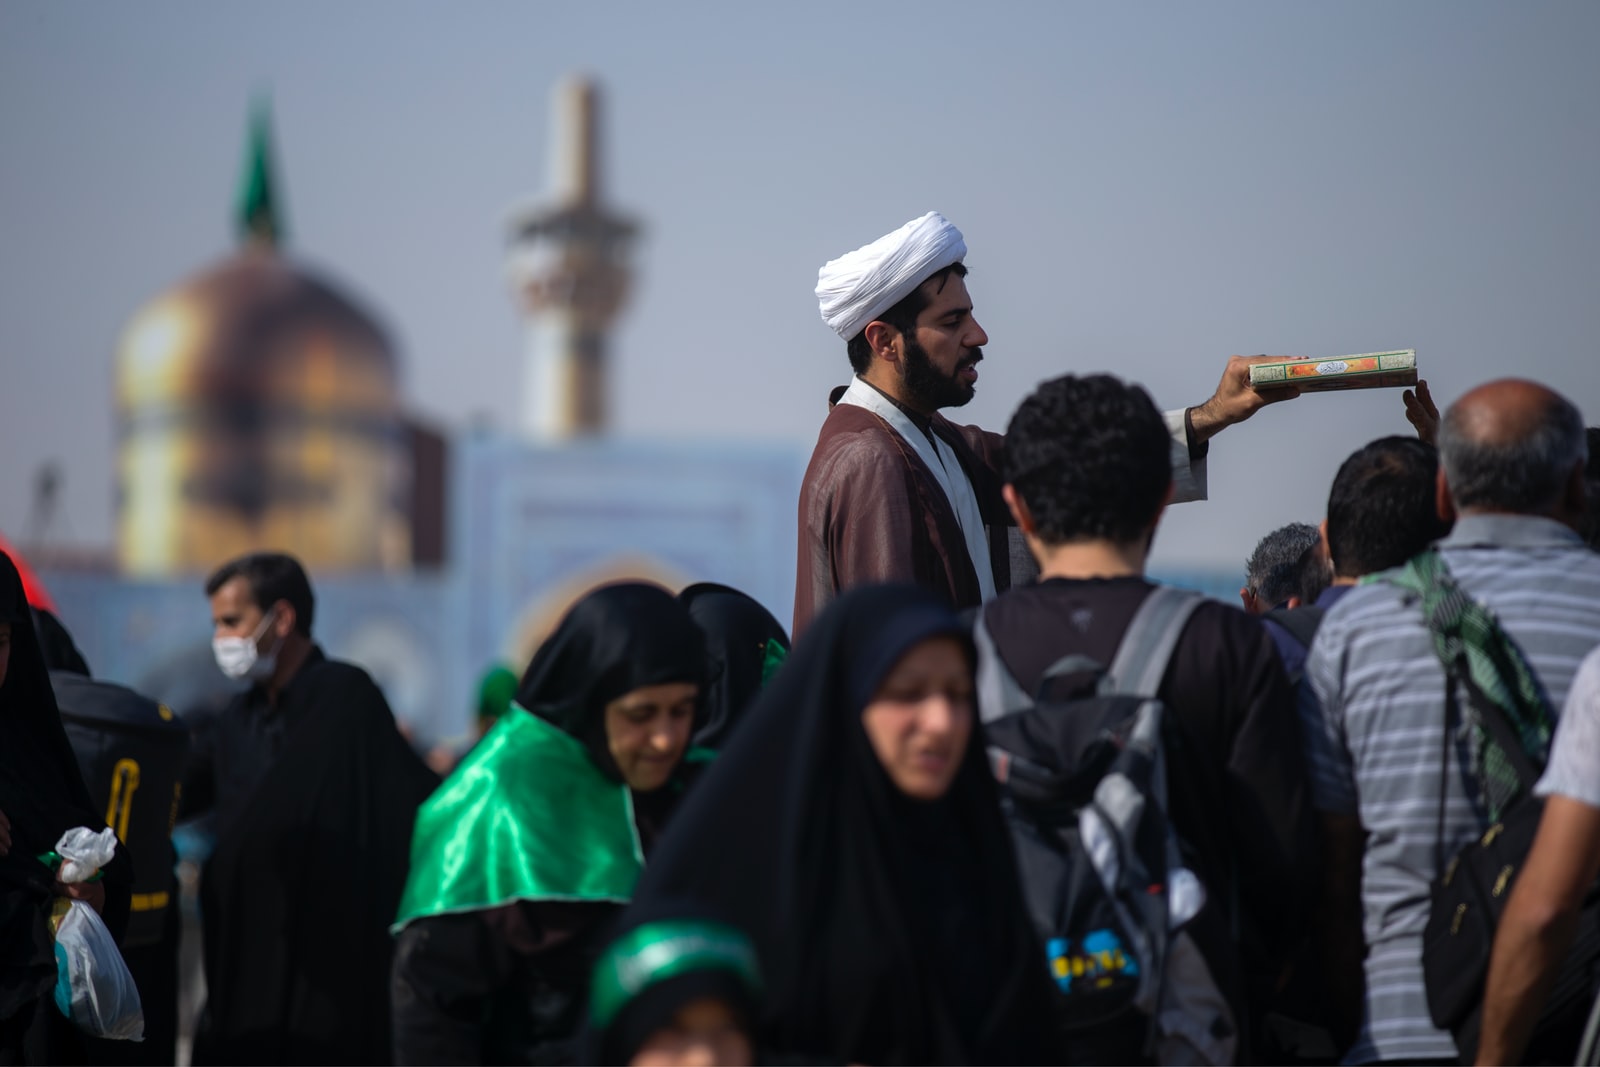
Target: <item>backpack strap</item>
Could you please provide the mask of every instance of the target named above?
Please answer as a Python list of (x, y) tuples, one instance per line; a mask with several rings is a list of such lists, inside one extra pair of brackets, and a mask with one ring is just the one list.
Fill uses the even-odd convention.
[(1168, 586), (1157, 585), (1140, 605), (1121, 640), (1110, 668), (1102, 680), (1100, 690), (1104, 694), (1121, 694), (1152, 698), (1156, 696), (1179, 638), (1191, 615), (1206, 598), (1201, 594)]
[(986, 625), (982, 608), (976, 612), (972, 633), (977, 655), (975, 683), (980, 722), (989, 723), (1016, 712), (1032, 708), (1036, 702), (1022, 687), (1000, 657), (996, 644)]
[(1546, 758), (1556, 714), (1542, 685), (1515, 641), (1503, 629), (1494, 615), (1459, 586), (1438, 549), (1428, 549), (1411, 558), (1402, 567), (1379, 573), (1374, 579), (1398, 587), (1407, 598), (1420, 602), (1423, 623), (1428, 629), (1437, 657), (1451, 683), (1458, 681), (1466, 690), (1473, 746), (1472, 772), (1476, 776), (1490, 821), (1498, 821), (1512, 804), (1531, 791)]
[[(1178, 640), (1191, 614), (1206, 598), (1200, 593), (1157, 585), (1141, 603), (1122, 638), (1110, 669), (1102, 676), (1099, 692), (1155, 697)], [(1038, 699), (1024, 689), (1004, 663), (980, 608), (975, 615), (972, 634), (977, 653), (976, 690), (981, 723), (990, 723), (1015, 712), (1028, 710), (1036, 705)], [(1052, 663), (1040, 678), (1041, 695), (1056, 677), (1101, 669), (1100, 663), (1073, 653)]]

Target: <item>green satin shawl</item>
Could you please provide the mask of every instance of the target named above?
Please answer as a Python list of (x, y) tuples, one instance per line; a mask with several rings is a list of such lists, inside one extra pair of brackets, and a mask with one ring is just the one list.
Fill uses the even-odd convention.
[(634, 823), (631, 790), (601, 774), (579, 740), (514, 704), (418, 811), (413, 834), (410, 870), (392, 933), (398, 933), (409, 921), (433, 915), (487, 909), (515, 900), (628, 902), (643, 867), (643, 853)]

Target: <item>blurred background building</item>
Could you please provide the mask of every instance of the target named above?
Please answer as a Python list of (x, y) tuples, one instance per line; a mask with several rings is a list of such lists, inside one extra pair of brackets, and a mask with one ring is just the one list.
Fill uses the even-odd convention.
[[(274, 156), (270, 113), (259, 104), (250, 119), (232, 254), (157, 298), (131, 316), (116, 359), (117, 527), (113, 561), (67, 559), (53, 552), (47, 527), (25, 548), (96, 673), (133, 685), (181, 711), (215, 706), (229, 691), (211, 661), (203, 576), (229, 557), (262, 547), (290, 551), (307, 564), (319, 598), (316, 636), (326, 648), (371, 670), (419, 746), (463, 740), (470, 734), (475, 679), (495, 662), (519, 670), (574, 597), (600, 581), (642, 576), (673, 587), (713, 579), (747, 590), (784, 619), (792, 608), (795, 497), (807, 455), (793, 446), (629, 440), (608, 423), (608, 338), (629, 293), (631, 244), (640, 227), (604, 200), (600, 90), (592, 81), (573, 77), (554, 93), (550, 191), (510, 213), (506, 275), (527, 325), (522, 434), (442, 432), (406, 412), (402, 346), (346, 286), (295, 263), (286, 218), (284, 176), (294, 169)], [(486, 393), (517, 383), (484, 381)]]
[(267, 111), (259, 107), (252, 122), (236, 220), (239, 245), (233, 254), (153, 301), (134, 316), (123, 338), (115, 367), (118, 438), (117, 562), (122, 575), (152, 578), (205, 571), (221, 560), (263, 545), (289, 545), (313, 572), (410, 570), (416, 564), (440, 564), (442, 558), (421, 559), (413, 549), (441, 547), (413, 528), (428, 521), (413, 504), (439, 507), (438, 492), (417, 491), (413, 440), (402, 412), (399, 362), (384, 328), (346, 292), (296, 265), (288, 256)]

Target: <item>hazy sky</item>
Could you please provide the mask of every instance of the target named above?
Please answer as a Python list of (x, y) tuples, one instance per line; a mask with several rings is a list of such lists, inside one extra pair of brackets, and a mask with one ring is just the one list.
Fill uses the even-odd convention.
[[(1334, 355), (1410, 346), (1442, 401), (1507, 372), (1548, 381), (1600, 422), (1600, 3), (1221, 4), (535, 3), (97, 4), (5, 0), (0, 22), (0, 531), (24, 534), (33, 472), (48, 459), (66, 469), (65, 528), (81, 544), (110, 542), (113, 483), (112, 361), (119, 333), (139, 306), (232, 250), (231, 210), (252, 93), (270, 88), (292, 255), (341, 282), (387, 324), (401, 353), (409, 404), (451, 426), (485, 415), (508, 430), (518, 425), (524, 334), (503, 273), (507, 209), (546, 186), (550, 90), (569, 71), (598, 75), (607, 93), (606, 168), (611, 202), (645, 221), (635, 292), (613, 349), (615, 426), (622, 435), (814, 440), (829, 388), (848, 379), (844, 345), (821, 324), (812, 292), (819, 264), (933, 208), (965, 230), (977, 316), (991, 335), (978, 398), (957, 417), (999, 429), (1031, 385), (1058, 372), (1110, 370), (1145, 383), (1165, 407), (1204, 400), (1230, 352)], [(1292, 519), (1320, 519), (1331, 474), (1346, 453), (1377, 434), (1407, 431), (1396, 391), (1304, 397), (1223, 435), (1212, 449), (1211, 502), (1174, 509), (1157, 545), (1159, 561), (1237, 563), (1263, 531)]]

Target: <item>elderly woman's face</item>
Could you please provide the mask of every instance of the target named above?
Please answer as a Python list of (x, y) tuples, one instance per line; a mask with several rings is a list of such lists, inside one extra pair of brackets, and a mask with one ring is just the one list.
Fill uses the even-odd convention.
[(610, 702), (605, 708), (605, 727), (609, 750), (627, 785), (636, 792), (649, 792), (665, 785), (685, 753), (693, 724), (698, 687), (691, 683), (665, 683), (636, 689)]
[(974, 714), (972, 672), (963, 646), (953, 638), (943, 637), (924, 640), (905, 653), (887, 675), (863, 713), (862, 722), (873, 749), (894, 785), (911, 799), (933, 801), (944, 795), (956, 778), (971, 734)]

